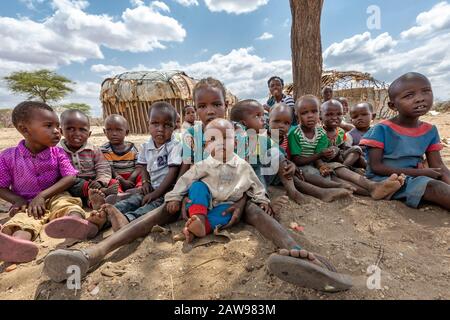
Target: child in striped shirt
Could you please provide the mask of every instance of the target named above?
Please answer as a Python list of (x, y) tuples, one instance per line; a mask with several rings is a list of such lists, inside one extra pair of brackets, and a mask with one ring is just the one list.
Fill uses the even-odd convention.
[(112, 171), (112, 178), (119, 182), (119, 187), (118, 192), (121, 193), (142, 187), (142, 177), (140, 176), (136, 166), (138, 155), (138, 150), (134, 144), (134, 143), (125, 141), (126, 136), (129, 134), (129, 128), (127, 120), (123, 117), (119, 115), (111, 115), (105, 119), (105, 125), (104, 132), (109, 141), (100, 148), (107, 161), (110, 163)]

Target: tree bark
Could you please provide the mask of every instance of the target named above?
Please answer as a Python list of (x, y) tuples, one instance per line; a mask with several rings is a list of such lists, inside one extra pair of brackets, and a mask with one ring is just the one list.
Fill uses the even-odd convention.
[(306, 94), (313, 94), (320, 97), (321, 89), (321, 81), (323, 64), (321, 34), (321, 16), (323, 5), (323, 0), (290, 0), (292, 16), (291, 42), (292, 56), (292, 63), (294, 86), (294, 99)]

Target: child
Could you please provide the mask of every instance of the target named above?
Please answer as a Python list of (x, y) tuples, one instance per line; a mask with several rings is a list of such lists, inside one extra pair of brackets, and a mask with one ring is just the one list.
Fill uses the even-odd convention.
[(70, 232), (59, 236), (82, 239), (96, 234), (98, 228), (84, 219), (86, 215), (80, 199), (72, 197), (65, 191), (71, 187), (75, 181), (77, 173), (64, 151), (56, 146), (61, 138), (58, 117), (51, 107), (43, 103), (27, 101), (20, 104), (13, 110), (12, 121), (15, 127), (25, 138), (15, 147), (7, 149), (0, 153), (0, 198), (12, 204), (10, 211), (11, 219), (2, 227), (0, 235), (0, 261), (22, 263), (34, 260), (38, 253), (38, 248), (33, 242), (38, 236), (44, 225), (50, 222), (57, 226), (59, 220), (65, 221), (66, 225), (70, 225)]
[(113, 206), (109, 204), (104, 205), (98, 214), (104, 219), (108, 217), (112, 225), (113, 230), (116, 231), (133, 221), (164, 204), (164, 195), (172, 188), (175, 183), (182, 160), (181, 155), (182, 150), (181, 143), (172, 137), (176, 126), (177, 114), (175, 108), (171, 105), (165, 102), (157, 102), (150, 107), (149, 114), (149, 129), (151, 137), (147, 143), (143, 144), (142, 149), (138, 156), (137, 165), (140, 172), (143, 178), (143, 194), (139, 193), (117, 203)]
[(292, 119), (293, 124), (296, 125), (296, 120), (294, 114), (295, 100), (291, 96), (283, 94), (284, 86), (284, 80), (277, 76), (273, 76), (268, 81), (268, 85), (270, 93), (270, 97), (266, 104), (265, 108), (269, 113), (275, 104), (279, 103), (283, 103), (291, 108), (293, 118)]
[(195, 164), (180, 178), (172, 191), (166, 194), (165, 199), (169, 213), (174, 214), (180, 210), (182, 198), (188, 193), (189, 203), (187, 207), (190, 218), (187, 222), (183, 232), (187, 242), (191, 242), (194, 237), (205, 237), (218, 227), (227, 225), (231, 219), (231, 214), (222, 215), (230, 206), (242, 198), (245, 192), (256, 203), (261, 205), (267, 212), (269, 201), (265, 196), (265, 189), (249, 164), (234, 153), (234, 127), (229, 121), (222, 119), (215, 119), (205, 127), (206, 147), (210, 152), (210, 156), (205, 160)]
[(185, 131), (191, 127), (193, 127), (195, 123), (196, 117), (196, 112), (194, 107), (190, 105), (186, 105), (182, 110), (183, 116), (184, 121), (182, 125), (182, 131)]
[(328, 148), (328, 142), (325, 131), (318, 126), (319, 118), (319, 109), (320, 103), (317, 97), (310, 95), (302, 96), (297, 102), (296, 107), (296, 114), (300, 125), (291, 129), (288, 135), (289, 145), (292, 160), (301, 170), (306, 181), (316, 187), (308, 189), (315, 190), (314, 194), (308, 193), (326, 202), (330, 202), (343, 197), (349, 197), (352, 193), (353, 189), (346, 184), (332, 181), (321, 176), (319, 170), (315, 168), (315, 163), (320, 160), (332, 159), (333, 151)]
[(125, 141), (126, 136), (129, 134), (129, 128), (127, 120), (123, 116), (117, 115), (111, 115), (105, 119), (105, 125), (104, 132), (109, 142), (103, 145), (101, 149), (105, 158), (110, 164), (112, 172), (112, 178), (118, 181), (120, 185), (118, 191), (120, 193), (126, 192), (127, 190), (139, 188), (142, 186), (142, 177), (140, 176), (136, 166), (138, 151), (133, 143)]
[(343, 108), (339, 101), (335, 100), (330, 100), (322, 105), (321, 110), (323, 126), (324, 130), (326, 131), (329, 143), (328, 147), (332, 147), (336, 156), (331, 160), (328, 161), (342, 163), (348, 167), (365, 168), (366, 164), (361, 147), (352, 145), (348, 138), (348, 134), (339, 126), (342, 122)]
[[(389, 88), (389, 107), (399, 113), (396, 117), (378, 124), (371, 128), (359, 144), (366, 146), (368, 150), (368, 165), (367, 176), (374, 181), (384, 181), (390, 174), (407, 175), (404, 186), (393, 195), (391, 199), (404, 200), (409, 207), (417, 208), (422, 201), (430, 201), (450, 211), (450, 172), (443, 162), (440, 153), (442, 146), (437, 128), (430, 124), (420, 121), (420, 117), (424, 116), (433, 106), (433, 92), (430, 82), (426, 76), (418, 73), (408, 73), (395, 80)], [(425, 155), (430, 168), (419, 168), (424, 155)]]
[[(304, 197), (295, 189), (293, 178), (296, 168), (294, 164), (287, 160), (285, 156), (280, 152), (280, 148), (266, 135), (258, 134), (264, 127), (264, 108), (260, 103), (255, 100), (244, 100), (237, 103), (233, 108), (230, 114), (230, 118), (240, 128), (237, 137), (239, 140), (237, 154), (248, 161), (252, 166), (257, 176), (266, 188), (272, 184), (277, 184), (277, 180), (283, 184), (290, 198), (294, 201), (299, 204), (304, 202)], [(241, 152), (243, 147), (246, 152)]]
[[(400, 189), (404, 182), (404, 177), (393, 173), (389, 178), (381, 182), (377, 182), (369, 180), (357, 173), (350, 170), (344, 165), (338, 162), (328, 162), (326, 163), (319, 159), (316, 164), (323, 176), (327, 176), (331, 175), (333, 180), (338, 182), (349, 183), (356, 189), (355, 193), (362, 195), (369, 195), (376, 200), (388, 199)], [(325, 125), (328, 141), (328, 147), (332, 146), (333, 154), (330, 161), (339, 157), (339, 151), (337, 152), (336, 146), (344, 145), (346, 140), (345, 133), (339, 126), (342, 114), (342, 105), (336, 100), (330, 100), (323, 104), (321, 108), (322, 118)], [(351, 148), (349, 152), (353, 152)]]
[(89, 190), (100, 190), (105, 196), (114, 195), (118, 193), (119, 184), (116, 180), (112, 180), (111, 167), (100, 149), (87, 142), (91, 134), (89, 118), (85, 114), (78, 110), (67, 110), (62, 113), (61, 118), (62, 132), (64, 137), (59, 144), (66, 152), (71, 160), (73, 165), (79, 171), (75, 184), (68, 190), (73, 196), (82, 198), (85, 203), (89, 204)]
[(327, 86), (323, 88), (322, 93), (322, 97), (324, 102), (326, 102), (332, 99), (333, 99), (333, 89), (329, 86)]
[(343, 116), (342, 121), (340, 127), (341, 128), (347, 132), (351, 131), (354, 127), (351, 123), (350, 124), (351, 119), (349, 115), (349, 104), (348, 100), (344, 97), (340, 97), (336, 99), (342, 104), (343, 108)]
[(356, 127), (350, 131), (348, 135), (351, 140), (351, 144), (354, 146), (358, 146), (363, 136), (370, 130), (372, 121), (375, 120), (376, 115), (373, 110), (374, 110), (373, 105), (367, 102), (357, 104), (350, 109), (350, 115), (352, 124)]

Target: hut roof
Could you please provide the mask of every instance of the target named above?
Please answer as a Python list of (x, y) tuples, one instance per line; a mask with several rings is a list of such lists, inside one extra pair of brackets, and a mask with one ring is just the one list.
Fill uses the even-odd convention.
[[(193, 90), (198, 80), (192, 78), (182, 71), (173, 70), (167, 71), (151, 71), (127, 72), (107, 79), (102, 83), (101, 94), (100, 98), (102, 102), (108, 102), (114, 104), (117, 102), (126, 103), (141, 101), (150, 102), (171, 99), (180, 99), (186, 101), (192, 101)], [(227, 101), (233, 105), (238, 99), (229, 92), (227, 92)]]

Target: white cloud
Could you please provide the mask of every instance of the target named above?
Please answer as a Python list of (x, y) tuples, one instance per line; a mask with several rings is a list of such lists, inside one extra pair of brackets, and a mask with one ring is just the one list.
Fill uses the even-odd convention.
[(268, 95), (267, 80), (272, 76), (277, 75), (285, 79), (286, 82), (292, 81), (291, 60), (281, 60), (269, 61), (255, 54), (253, 48), (241, 48), (233, 50), (227, 54), (215, 54), (208, 61), (203, 61), (188, 65), (181, 65), (177, 62), (170, 62), (161, 64), (162, 69), (171, 69), (182, 70), (192, 77), (199, 79), (205, 77), (212, 76), (224, 82), (228, 89), (240, 98), (255, 98), (261, 101), (267, 99)]
[(173, 0), (176, 2), (182, 5), (183, 6), (187, 7), (192, 6), (198, 6), (199, 4), (197, 0)]
[(14, 63), (20, 68), (28, 69), (44, 67), (52, 68), (77, 62), (84, 62), (89, 58), (103, 59), (102, 46), (120, 51), (143, 52), (151, 51), (157, 48), (165, 48), (163, 42), (182, 42), (186, 36), (186, 32), (176, 20), (162, 13), (170, 11), (165, 3), (157, 1), (152, 2), (147, 6), (140, 1), (134, 1), (135, 7), (126, 9), (119, 20), (113, 18), (107, 15), (95, 15), (84, 12), (88, 5), (88, 1), (53, 0), (54, 13), (42, 21), (34, 21), (28, 18), (19, 19), (7, 17), (0, 17), (0, 37), (2, 41), (0, 48), (0, 76), (2, 73), (2, 65)]
[(35, 6), (43, 3), (46, 0), (18, 0), (21, 2), (25, 4), (27, 8), (31, 10), (35, 10), (36, 8)]
[(261, 6), (266, 5), (270, 0), (205, 0), (205, 3), (209, 9), (213, 12), (217, 12), (224, 11), (228, 13), (238, 14), (248, 13), (257, 10)]
[(261, 36), (256, 39), (256, 40), (260, 40), (262, 41), (272, 39), (274, 37), (271, 33), (265, 32), (264, 32)]
[(438, 32), (450, 30), (450, 3), (445, 1), (437, 4), (430, 10), (422, 13), (418, 15), (416, 19), (417, 25), (401, 33), (401, 37), (405, 39), (417, 38), (426, 36), (431, 35)]

